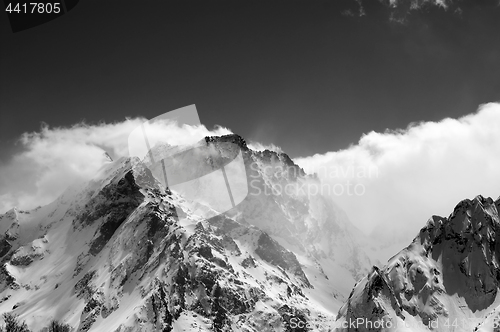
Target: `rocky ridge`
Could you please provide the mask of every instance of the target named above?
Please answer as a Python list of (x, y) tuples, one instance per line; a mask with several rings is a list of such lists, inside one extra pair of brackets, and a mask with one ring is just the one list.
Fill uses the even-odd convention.
[[(440, 331), (470, 331), (481, 327), (488, 316), (497, 317), (496, 311), (499, 304), (498, 292), (500, 284), (500, 226), (499, 217), (500, 199), (495, 200), (478, 196), (472, 200), (466, 199), (460, 202), (448, 218), (433, 216), (410, 245), (389, 260), (388, 264), (380, 269), (374, 266), (371, 272), (354, 287), (347, 301), (339, 311), (338, 324), (343, 326), (342, 330), (373, 331), (401, 329), (415, 331), (430, 329)], [(358, 320), (359, 324), (350, 324)]]
[[(92, 181), (70, 188), (53, 203), (27, 212), (14, 209), (0, 217), (0, 262), (2, 269), (0, 276), (0, 311), (17, 313), (35, 331), (42, 329), (52, 318), (67, 323), (78, 331), (304, 331), (312, 328), (307, 322), (317, 322), (319, 330), (331, 322), (343, 299), (342, 294), (362, 269), (346, 268), (342, 260), (335, 261), (335, 236), (340, 237), (354, 230), (338, 209), (319, 196), (282, 192), (269, 195), (262, 193), (277, 184), (297, 186), (297, 181), (310, 181), (307, 175), (284, 154), (269, 151), (257, 152), (248, 149), (244, 140), (235, 134), (221, 137), (207, 137), (204, 143), (223, 149), (225, 142), (233, 142), (242, 149), (250, 187), (248, 197), (232, 211), (209, 219), (202, 218), (195, 212), (202, 207), (161, 185), (139, 160), (123, 159), (107, 163)], [(360, 262), (367, 258), (356, 251), (348, 251), (340, 256), (358, 257)], [(343, 288), (338, 288), (335, 278), (347, 280)], [(347, 247), (357, 248), (353, 240)]]

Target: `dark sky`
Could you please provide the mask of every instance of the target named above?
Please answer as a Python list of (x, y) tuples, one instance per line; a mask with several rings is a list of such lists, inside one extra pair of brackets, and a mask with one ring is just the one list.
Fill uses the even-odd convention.
[(84, 0), (65, 15), (46, 24), (13, 34), (5, 13), (0, 14), (0, 145), (5, 152), (22, 132), (38, 130), (42, 121), (52, 126), (69, 125), (85, 119), (89, 123), (116, 121), (139, 115), (149, 118), (189, 104), (196, 104), (202, 122), (209, 128), (218, 123), (249, 139), (279, 145), (292, 156), (307, 155), (340, 149), (356, 142), (363, 133), (405, 127), (411, 122), (462, 116), (475, 111), (480, 103), (500, 100), (500, 9), (498, 1), (457, 1), (446, 10), (439, 6), (427, 5), (407, 13), (403, 4), (395, 9), (375, 0), (361, 1), (365, 15), (359, 16), (359, 5), (355, 0), (307, 1), (250, 1), (242, 0), (218, 1)]

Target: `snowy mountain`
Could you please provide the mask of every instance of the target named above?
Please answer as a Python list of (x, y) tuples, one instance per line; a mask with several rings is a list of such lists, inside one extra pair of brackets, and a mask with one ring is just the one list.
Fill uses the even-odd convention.
[(409, 246), (390, 259), (385, 267), (380, 269), (375, 266), (353, 289), (347, 301), (340, 310), (337, 325), (340, 330), (353, 331), (379, 331), (383, 330), (416, 331), (474, 331), (498, 331), (500, 320), (500, 298), (498, 294), (500, 283), (500, 223), (499, 219), (500, 199), (495, 200), (478, 196), (472, 200), (467, 199), (460, 202), (448, 218), (433, 216)]
[[(248, 196), (233, 209), (209, 218), (204, 217), (210, 207), (187, 199), (177, 192), (164, 187), (142, 160), (127, 158), (107, 162), (91, 182), (71, 187), (53, 203), (30, 211), (11, 210), (0, 217), (0, 312), (13, 312), (34, 331), (40, 331), (53, 319), (69, 324), (76, 331), (282, 331), (326, 330), (333, 324), (337, 313), (357, 278), (366, 274), (373, 261), (364, 252), (363, 238), (341, 210), (319, 193), (301, 189), (317, 186), (319, 180), (305, 174), (286, 154), (269, 151), (258, 152), (250, 150), (243, 139), (235, 134), (219, 137), (207, 137), (197, 145), (224, 150), (228, 141), (241, 149), (248, 181)], [(207, 164), (215, 168), (221, 166), (208, 156)]]

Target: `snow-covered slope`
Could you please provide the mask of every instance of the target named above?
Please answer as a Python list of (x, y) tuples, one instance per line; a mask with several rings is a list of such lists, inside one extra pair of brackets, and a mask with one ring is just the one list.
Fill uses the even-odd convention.
[[(228, 135), (217, 140), (228, 141), (238, 144), (244, 152), (243, 156), (247, 167), (247, 174), (249, 186), (249, 192), (247, 197), (234, 211), (235, 218), (255, 226), (267, 232), (283, 245), (296, 253), (306, 255), (315, 260), (326, 269), (330, 268), (331, 272), (325, 272), (329, 278), (335, 278), (344, 272), (348, 272), (348, 276), (342, 276), (335, 284), (342, 287), (346, 277), (353, 282), (363, 276), (375, 258), (369, 258), (367, 254), (370, 250), (367, 246), (371, 243), (356, 227), (351, 224), (346, 214), (332, 201), (331, 197), (322, 195), (321, 182), (313, 176), (308, 175), (285, 154), (267, 150), (260, 152), (250, 151), (243, 140), (238, 135)], [(350, 292), (351, 287), (342, 293)]]
[(410, 245), (389, 260), (388, 264), (381, 269), (374, 266), (371, 272), (354, 287), (349, 298), (339, 312), (337, 324), (341, 330), (357, 331), (380, 330), (421, 331), (431, 329), (437, 331), (472, 331), (476, 329), (484, 331), (493, 331), (494, 324), (498, 328), (500, 298), (498, 294), (500, 283), (500, 225), (499, 218), (500, 198), (496, 202), (489, 198), (478, 196), (472, 200), (465, 199), (457, 205), (453, 213), (447, 218), (433, 216)]
[(235, 134), (221, 137), (208, 137), (201, 143), (222, 149), (225, 141), (237, 144), (242, 150), (249, 183), (249, 196), (234, 209), (212, 218), (202, 218), (198, 212), (208, 208), (186, 199), (174, 191), (165, 188), (139, 160), (122, 159), (106, 164), (91, 182), (70, 188), (55, 202), (31, 211), (12, 210), (0, 217), (0, 312), (14, 312), (35, 331), (39, 331), (53, 319), (67, 323), (78, 331), (303, 331), (307, 322), (316, 322), (318, 331), (333, 323), (336, 314), (358, 275), (363, 274), (370, 261), (358, 246), (358, 232), (339, 209), (320, 195), (295, 191), (270, 194), (270, 188), (279, 184), (297, 188), (302, 182), (314, 185), (315, 179), (307, 176), (284, 154), (269, 151), (255, 152), (248, 149), (243, 139)]

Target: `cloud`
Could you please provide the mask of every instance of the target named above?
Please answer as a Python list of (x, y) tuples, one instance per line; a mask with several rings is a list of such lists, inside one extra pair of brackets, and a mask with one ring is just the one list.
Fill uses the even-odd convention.
[(368, 233), (372, 232), (380, 238), (394, 238), (395, 234), (399, 234), (404, 242), (412, 238), (432, 214), (448, 216), (459, 201), (465, 198), (472, 198), (479, 194), (496, 198), (500, 195), (500, 125), (500, 103), (490, 103), (481, 106), (476, 113), (457, 119), (448, 118), (438, 122), (426, 122), (411, 124), (407, 129), (389, 130), (383, 133), (371, 132), (361, 137), (358, 143), (344, 150), (295, 159), (295, 161), (309, 173), (316, 172), (323, 183), (328, 184), (328, 188), (337, 188), (328, 193), (347, 213), (353, 223), (361, 229)]
[[(421, 13), (430, 8), (439, 8), (451, 13), (460, 14), (462, 10), (459, 5), (464, 4), (462, 2), (451, 0), (378, 0), (379, 6), (385, 7), (388, 14), (388, 19), (389, 21), (398, 25), (407, 25), (411, 19), (412, 14), (420, 12)], [(345, 9), (340, 13), (344, 16), (353, 17), (369, 15), (381, 12), (378, 10), (370, 10), (370, 8), (374, 8), (374, 0), (351, 0), (350, 4), (352, 8)], [(359, 7), (359, 14), (355, 11), (354, 6)]]
[(283, 152), (282, 148), (273, 144), (263, 144), (258, 142), (252, 141), (247, 144), (249, 148), (255, 151), (260, 151), (269, 150), (277, 152)]
[(382, 3), (387, 3), (389, 7), (394, 8), (402, 7), (407, 8), (410, 10), (417, 10), (421, 8), (426, 5), (434, 5), (440, 7), (444, 9), (448, 9), (453, 2), (454, 1), (448, 0), (388, 0), (390, 1), (381, 0)]
[[(316, 172), (323, 183), (318, 190), (328, 195), (345, 210), (353, 223), (367, 233), (374, 232), (380, 238), (393, 238), (396, 233), (406, 242), (422, 227), (430, 216), (434, 214), (447, 216), (461, 199), (474, 197), (479, 194), (496, 198), (500, 193), (500, 103), (490, 103), (480, 107), (477, 112), (458, 119), (444, 119), (438, 122), (425, 122), (412, 124), (406, 129), (391, 130), (381, 133), (371, 132), (361, 137), (358, 143), (344, 150), (294, 159), (308, 173)], [(69, 184), (91, 178), (103, 164), (107, 162), (104, 152), (109, 153), (114, 159), (128, 155), (128, 135), (145, 119), (129, 119), (118, 123), (90, 125), (82, 123), (69, 127), (50, 127), (46, 124), (37, 132), (24, 134), (19, 140), (24, 150), (15, 154), (7, 162), (0, 162), (0, 214), (15, 206), (21, 209), (28, 209), (51, 202), (63, 192)], [(179, 127), (171, 123), (154, 126), (153, 137), (161, 132), (172, 145), (195, 143), (206, 136), (227, 134), (232, 131), (221, 127), (209, 130), (203, 126), (187, 126)], [(250, 142), (249, 147), (256, 150), (267, 149), (281, 151), (279, 147)]]
[(342, 16), (351, 17), (361, 17), (366, 15), (366, 12), (364, 6), (363, 8), (362, 0), (353, 0), (356, 2), (357, 6), (357, 10), (352, 9), (350, 8), (342, 11), (341, 14)]
[[(105, 123), (94, 125), (82, 123), (69, 127), (62, 127), (52, 128), (45, 124), (38, 132), (23, 134), (19, 141), (23, 149), (14, 155), (6, 162), (0, 163), (0, 213), (3, 213), (15, 206), (21, 209), (28, 209), (51, 202), (59, 196), (70, 184), (90, 179), (107, 160), (104, 153), (106, 152), (114, 159), (128, 155), (128, 135), (145, 120), (141, 119), (128, 119), (124, 121), (110, 124)], [(211, 131), (203, 126), (178, 126), (174, 123), (162, 123), (151, 127), (153, 137), (160, 134), (172, 145), (178, 145), (195, 143), (206, 136), (229, 134), (230, 130), (220, 127)]]

